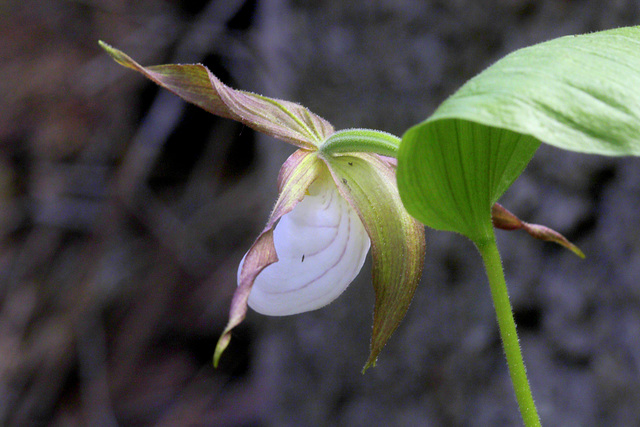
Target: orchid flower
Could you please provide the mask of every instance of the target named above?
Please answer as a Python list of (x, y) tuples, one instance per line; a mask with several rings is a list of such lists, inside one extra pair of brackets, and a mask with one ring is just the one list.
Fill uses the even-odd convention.
[(374, 365), (379, 353), (406, 313), (421, 276), (425, 250), (424, 226), (408, 214), (401, 202), (396, 185), (396, 154), (400, 139), (392, 135), (374, 130), (354, 129), (336, 132), (328, 122), (300, 105), (229, 88), (202, 65), (166, 65), (143, 67), (121, 51), (102, 43), (102, 47), (120, 64), (137, 71), (186, 100), (216, 115), (238, 121), (253, 129), (289, 143), (299, 148), (283, 164), (278, 177), (278, 198), (265, 227), (242, 260), (238, 272), (238, 287), (232, 299), (229, 320), (216, 348), (214, 359), (215, 365), (230, 341), (231, 332), (245, 317), (248, 306), (260, 313), (275, 316), (291, 315), (321, 308), (336, 299), (358, 275), (371, 247), (374, 289), (376, 297), (370, 353), (365, 369)]
[[(425, 252), (424, 226), (406, 211), (399, 196), (396, 181), (396, 156), (400, 139), (386, 132), (364, 129), (350, 129), (336, 132), (330, 123), (298, 104), (233, 89), (225, 85), (203, 65), (164, 65), (144, 67), (119, 50), (100, 42), (105, 51), (120, 64), (137, 71), (186, 100), (216, 115), (238, 121), (253, 129), (289, 143), (299, 148), (283, 164), (278, 177), (278, 198), (265, 227), (240, 263), (237, 276), (238, 287), (232, 299), (228, 323), (216, 347), (214, 358), (215, 366), (229, 342), (232, 330), (244, 320), (248, 306), (260, 314), (275, 316), (293, 315), (321, 308), (339, 297), (359, 273), (371, 248), (373, 264), (373, 284), (376, 298), (370, 352), (365, 368), (374, 366), (379, 353), (404, 316), (420, 280)], [(582, 252), (558, 233), (546, 227), (527, 223), (496, 203), (492, 208), (493, 227), (508, 230), (523, 229), (536, 238), (559, 243), (583, 258)]]

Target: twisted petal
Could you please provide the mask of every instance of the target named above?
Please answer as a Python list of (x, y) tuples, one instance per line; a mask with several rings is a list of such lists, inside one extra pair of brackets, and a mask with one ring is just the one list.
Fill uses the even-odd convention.
[(159, 85), (173, 92), (182, 98), (216, 115), (241, 122), (254, 129), (302, 148), (313, 149), (335, 131), (330, 123), (298, 104), (292, 102), (270, 98), (247, 92), (233, 89), (225, 85), (205, 67), (199, 64), (178, 65), (173, 64), (144, 67), (140, 65), (124, 53), (100, 41), (103, 49), (119, 64), (139, 72)]
[(365, 367), (374, 366), (379, 353), (401, 321), (407, 310), (421, 276), (425, 253), (425, 238), (423, 225), (411, 217), (404, 208), (400, 199), (396, 185), (394, 163), (387, 158), (382, 158), (374, 154), (361, 153), (332, 157), (327, 160), (330, 170), (341, 194), (358, 213), (371, 239), (373, 264), (373, 279), (376, 298), (370, 356)]
[(228, 323), (216, 347), (214, 357), (214, 365), (217, 366), (220, 356), (229, 343), (231, 336), (231, 330), (241, 323), (245, 317), (247, 309), (247, 302), (255, 279), (264, 268), (278, 260), (274, 244), (273, 233), (274, 226), (281, 217), (291, 211), (305, 195), (309, 187), (322, 173), (326, 173), (324, 166), (314, 153), (306, 150), (298, 150), (289, 157), (280, 170), (280, 194), (266, 226), (244, 258), (238, 280), (238, 287), (232, 299)]
[(273, 233), (273, 238), (278, 261), (266, 267), (256, 278), (248, 301), (249, 306), (259, 313), (277, 316), (290, 315), (318, 309), (330, 303), (342, 293), (358, 274), (364, 262), (370, 246), (370, 240), (357, 214), (339, 194), (335, 185), (328, 175), (323, 179), (319, 179), (309, 187), (309, 194), (290, 212), (282, 216)]

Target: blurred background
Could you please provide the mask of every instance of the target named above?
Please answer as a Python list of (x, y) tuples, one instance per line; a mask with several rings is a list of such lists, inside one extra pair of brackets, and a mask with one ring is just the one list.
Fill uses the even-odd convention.
[[(484, 269), (472, 245), (460, 236), (428, 230), (425, 274), (406, 318), (382, 353), (376, 368), (360, 374), (367, 356), (373, 304), (369, 262), (343, 297), (324, 309), (294, 317), (272, 318), (251, 313), (236, 331), (217, 371), (211, 365), (213, 350), (227, 318), (238, 263), (264, 225), (275, 198), (277, 170), (294, 148), (192, 107), (133, 72), (116, 65), (96, 44), (101, 39), (146, 64), (203, 62), (228, 85), (302, 103), (337, 127), (371, 127), (401, 135), (406, 128), (428, 117), (435, 107), (469, 78), (512, 50), (556, 37), (640, 23), (640, 0), (383, 0), (367, 2), (292, 0), (76, 0), (3, 0), (0, 9), (0, 425), (409, 426), (519, 425), (520, 420), (500, 343)], [(587, 255), (587, 260), (518, 232), (498, 234), (526, 363), (543, 424), (562, 426), (639, 426), (640, 420), (640, 160), (601, 158), (542, 147), (524, 174), (500, 202), (524, 220), (550, 226), (576, 242)]]

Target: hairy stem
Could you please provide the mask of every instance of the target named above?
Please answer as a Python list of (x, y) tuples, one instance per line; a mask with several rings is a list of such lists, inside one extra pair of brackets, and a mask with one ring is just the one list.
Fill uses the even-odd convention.
[(476, 244), (484, 262), (489, 282), (500, 333), (507, 362), (516, 397), (525, 426), (532, 427), (541, 425), (528, 380), (516, 330), (516, 326), (509, 298), (500, 256), (496, 243), (495, 236), (491, 235), (488, 239)]
[(322, 143), (319, 148), (319, 152), (329, 155), (352, 152), (370, 152), (396, 158), (400, 142), (399, 138), (389, 133), (370, 129), (345, 129), (337, 132), (333, 134)]

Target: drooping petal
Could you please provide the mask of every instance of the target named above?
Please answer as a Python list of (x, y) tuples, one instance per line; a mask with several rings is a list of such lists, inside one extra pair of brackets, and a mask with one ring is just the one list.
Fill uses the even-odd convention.
[(537, 239), (556, 243), (568, 249), (581, 258), (585, 258), (584, 254), (581, 250), (562, 235), (554, 230), (542, 225), (535, 224), (531, 224), (521, 220), (515, 215), (498, 203), (495, 203), (492, 208), (492, 223), (497, 228), (505, 230), (514, 230), (523, 229), (531, 236)]
[(370, 246), (370, 240), (364, 227), (357, 214), (339, 193), (330, 176), (326, 174), (324, 179), (319, 178), (309, 187), (308, 194), (292, 211), (282, 216), (274, 230), (273, 235), (278, 261), (266, 267), (256, 278), (248, 301), (249, 307), (262, 314), (276, 316), (291, 315), (321, 308), (336, 299), (356, 277), (363, 265)]
[(246, 315), (248, 299), (255, 279), (264, 268), (278, 260), (273, 239), (273, 228), (278, 220), (293, 209), (305, 195), (309, 187), (322, 173), (326, 173), (325, 165), (317, 158), (315, 153), (305, 150), (298, 150), (291, 155), (283, 165), (280, 172), (280, 177), (289, 177), (282, 184), (279, 197), (264, 229), (245, 256), (238, 281), (238, 287), (232, 299), (228, 323), (217, 344), (214, 355), (214, 365), (217, 366), (220, 356), (229, 343), (231, 336), (231, 330), (241, 323)]
[(144, 67), (140, 65), (124, 53), (103, 42), (99, 42), (103, 49), (118, 63), (128, 68), (138, 71), (159, 85), (173, 92), (182, 98), (216, 115), (239, 121), (254, 129), (302, 148), (313, 149), (335, 131), (330, 123), (298, 104), (292, 102), (270, 98), (247, 92), (233, 89), (225, 85), (205, 67), (199, 64), (178, 65), (173, 64)]
[(401, 202), (396, 185), (394, 166), (374, 154), (361, 153), (332, 157), (326, 160), (341, 194), (358, 213), (371, 239), (373, 264), (373, 280), (376, 297), (370, 355), (364, 369), (374, 366), (379, 353), (401, 321), (407, 310), (421, 276), (425, 253), (425, 242), (424, 227), (407, 213)]

